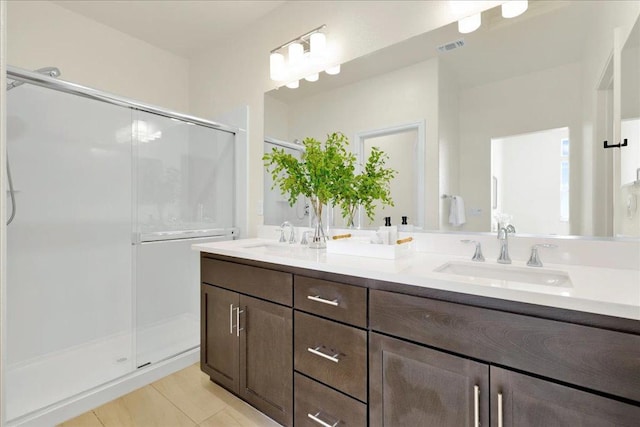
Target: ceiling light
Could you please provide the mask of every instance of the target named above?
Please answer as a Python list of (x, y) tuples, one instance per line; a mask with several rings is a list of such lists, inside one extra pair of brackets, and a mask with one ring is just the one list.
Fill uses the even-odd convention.
[(339, 63), (338, 65), (336, 65), (326, 69), (325, 72), (330, 75), (336, 75), (340, 73), (341, 67)]
[(299, 86), (299, 80), (296, 80), (287, 84), (286, 85), (287, 88), (293, 89), (297, 89)]
[(458, 23), (458, 28), (459, 32), (464, 34), (473, 32), (479, 28), (481, 24), (481, 12), (476, 14), (472, 15), (459, 20)]
[(512, 0), (506, 2), (502, 4), (501, 8), (502, 12), (502, 17), (507, 18), (512, 18), (520, 15), (526, 11), (528, 7), (528, 0)]
[(305, 81), (306, 80), (310, 82), (313, 82), (318, 81), (319, 77), (319, 73), (316, 73), (309, 75), (305, 77)]

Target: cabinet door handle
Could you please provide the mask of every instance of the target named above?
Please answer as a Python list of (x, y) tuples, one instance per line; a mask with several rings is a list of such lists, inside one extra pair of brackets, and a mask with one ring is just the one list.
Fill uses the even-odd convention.
[(332, 300), (328, 300), (323, 298), (318, 295), (314, 296), (308, 295), (307, 298), (308, 299), (313, 301), (322, 303), (334, 306), (339, 306), (339, 303), (337, 299)]
[(337, 353), (332, 356), (324, 353), (319, 350), (323, 347), (318, 346), (320, 347), (312, 348), (308, 347), (307, 351), (313, 354), (324, 358), (334, 362), (337, 363), (339, 362), (339, 353)]
[(233, 333), (233, 313), (234, 309), (233, 304), (230, 304), (229, 315), (230, 321), (229, 319), (230, 331), (231, 336)]
[(479, 402), (480, 388), (478, 385), (474, 385), (474, 427), (480, 427), (479, 412)]
[(240, 331), (244, 330), (244, 328), (240, 328), (240, 314), (245, 312), (243, 311), (245, 310), (241, 310), (240, 307), (236, 307), (238, 308), (235, 308), (236, 312), (236, 336), (239, 337), (240, 335)]
[(309, 418), (320, 425), (324, 427), (335, 427), (341, 422), (339, 421), (334, 422), (336, 423), (330, 424), (319, 418), (319, 416), (321, 412), (317, 412), (316, 414), (307, 413), (308, 417)]
[(498, 398), (497, 402), (498, 410), (498, 427), (503, 427), (503, 395), (502, 393), (498, 393)]

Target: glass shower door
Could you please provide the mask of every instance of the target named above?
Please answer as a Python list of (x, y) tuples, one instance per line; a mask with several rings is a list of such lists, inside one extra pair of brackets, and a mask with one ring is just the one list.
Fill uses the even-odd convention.
[(166, 359), (199, 346), (200, 342), (200, 320), (199, 253), (191, 249), (191, 244), (230, 239), (230, 230), (233, 226), (235, 199), (234, 134), (145, 112), (136, 111), (134, 119), (137, 154), (137, 209), (138, 225), (136, 300), (136, 360), (139, 367)]
[(132, 112), (128, 109), (24, 83), (7, 93), (7, 149), (17, 205), (15, 219), (7, 228), (7, 308), (5, 328), (6, 338), (6, 364), (5, 377), (6, 419), (11, 420), (68, 398), (131, 372), (134, 368), (132, 326), (133, 253), (132, 240)]

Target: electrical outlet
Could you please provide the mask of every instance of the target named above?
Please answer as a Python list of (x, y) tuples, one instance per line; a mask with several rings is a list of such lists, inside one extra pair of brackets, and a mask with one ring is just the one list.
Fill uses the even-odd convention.
[(257, 201), (257, 205), (256, 211), (257, 209), (257, 215), (261, 215), (260, 216), (264, 215), (264, 211), (263, 200), (261, 199)]

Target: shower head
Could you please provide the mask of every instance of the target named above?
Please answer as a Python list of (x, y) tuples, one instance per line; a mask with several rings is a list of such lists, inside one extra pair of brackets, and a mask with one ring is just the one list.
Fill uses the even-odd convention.
[[(45, 67), (35, 70), (35, 72), (46, 75), (50, 77), (55, 78), (59, 77), (61, 74), (60, 70), (56, 67)], [(7, 91), (12, 89), (23, 84), (25, 82), (15, 80), (8, 84), (6, 89)]]

